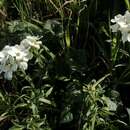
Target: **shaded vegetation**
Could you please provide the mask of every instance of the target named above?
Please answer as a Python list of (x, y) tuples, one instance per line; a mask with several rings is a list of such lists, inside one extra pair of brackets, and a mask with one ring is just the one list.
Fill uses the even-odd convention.
[(12, 45), (19, 44), (22, 39), (29, 35), (39, 36), (42, 42), (42, 46), (40, 50), (35, 52), (35, 56), (29, 63), (27, 71), (23, 73), (19, 72), (15, 73), (11, 81), (5, 80), (1, 73), (0, 78), (0, 129), (3, 130), (101, 130), (130, 130), (130, 103), (129, 105), (130, 97), (130, 71), (130, 44), (128, 43), (123, 44), (120, 39), (121, 35), (120, 33), (114, 34), (110, 30), (111, 20), (116, 14), (124, 14), (125, 10), (130, 10), (130, 5), (129, 0), (110, 0), (106, 1), (102, 0), (31, 0), (0, 0), (0, 50), (6, 45)]

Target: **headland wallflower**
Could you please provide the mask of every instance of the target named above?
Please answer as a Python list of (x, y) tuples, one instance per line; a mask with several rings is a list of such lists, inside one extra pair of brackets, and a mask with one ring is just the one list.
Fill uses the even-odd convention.
[(19, 69), (22, 70), (26, 70), (28, 67), (28, 61), (32, 59), (33, 58), (33, 54), (31, 50), (31, 48), (41, 49), (40, 48), (40, 44), (43, 42), (39, 41), (39, 38), (37, 37), (31, 36), (27, 36), (26, 39), (23, 39), (20, 44), (21, 45), (17, 45), (17, 44), (13, 46), (6, 45), (0, 53), (0, 73), (3, 73), (4, 74), (4, 78), (8, 80), (11, 80), (13, 76), (13, 72), (15, 72)]
[(120, 31), (122, 35), (122, 40), (124, 44), (126, 41), (130, 42), (130, 12), (128, 11), (126, 11), (124, 15), (119, 14), (114, 17), (114, 19), (111, 19), (111, 22), (115, 24), (111, 26), (112, 32), (116, 32)]

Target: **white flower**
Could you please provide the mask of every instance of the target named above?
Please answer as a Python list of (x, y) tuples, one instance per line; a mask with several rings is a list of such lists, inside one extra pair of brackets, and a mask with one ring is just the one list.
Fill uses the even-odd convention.
[(16, 45), (13, 47), (13, 51), (15, 52), (15, 56), (14, 56), (16, 59), (16, 61), (26, 61), (30, 60), (31, 57), (27, 56), (29, 55), (29, 50), (27, 50), (20, 47), (22, 46)]
[(39, 38), (34, 36), (27, 36), (26, 39), (22, 40), (20, 44), (22, 48), (23, 47), (27, 49), (34, 48), (40, 49), (40, 45), (43, 43), (40, 41), (39, 42)]
[(119, 29), (119, 25), (118, 24), (114, 24), (113, 26), (112, 24), (110, 28), (112, 29), (112, 32), (117, 32)]
[(11, 80), (12, 76), (12, 73), (16, 71), (18, 67), (19, 66), (15, 63), (15, 59), (11, 56), (9, 55), (5, 55), (5, 56), (0, 62), (0, 73), (4, 72), (4, 78), (10, 80)]
[(6, 45), (3, 49), (3, 53), (5, 53), (5, 55), (15, 56), (16, 54), (14, 50), (14, 46), (12, 46)]
[(119, 21), (124, 21), (124, 16), (123, 16), (120, 14), (116, 15), (113, 20), (112, 18), (111, 21), (111, 22), (115, 23)]
[(11, 46), (7, 45), (4, 47), (2, 51), (0, 51), (0, 74), (2, 73), (4, 74), (4, 78), (8, 80), (11, 80), (13, 76), (13, 72), (15, 72), (19, 69), (22, 70), (26, 70), (28, 67), (28, 61), (32, 59), (33, 57), (33, 52), (31, 48), (40, 49), (40, 44), (41, 46), (42, 42), (38, 40), (40, 39), (37, 37), (31, 36), (27, 36), (26, 39), (22, 40), (20, 44), (20, 45)]
[(5, 56), (3, 52), (0, 52), (0, 63), (4, 58)]
[(26, 38), (31, 42), (30, 46), (31, 46), (38, 49), (41, 47), (39, 46), (43, 43), (40, 41), (39, 42), (39, 38), (35, 36), (27, 36)]
[(30, 44), (31, 46), (31, 41), (30, 41), (27, 39), (23, 39), (20, 43), (21, 48), (26, 49), (30, 49), (31, 48)]
[(15, 63), (15, 61), (13, 57), (9, 56), (5, 56), (5, 57), (1, 62), (1, 67), (3, 72), (12, 71), (16, 71), (17, 67)]
[(126, 23), (129, 24), (130, 22), (130, 12), (128, 11), (127, 10), (124, 16), (126, 20)]
[(123, 32), (122, 35), (122, 40), (124, 44), (127, 40), (127, 32)]
[(115, 16), (114, 19), (111, 20), (112, 23), (116, 23), (120, 26), (122, 27), (126, 26), (126, 22), (125, 17), (119, 14)]
[(23, 62), (19, 62), (18, 64), (20, 69), (22, 70), (26, 70), (28, 67), (28, 66), (27, 62), (21, 61)]
[(4, 74), (4, 78), (8, 80), (12, 80), (13, 75), (12, 71), (10, 71), (5, 73)]
[(130, 33), (128, 33), (127, 38), (128, 42), (130, 42)]
[(116, 32), (120, 31), (122, 35), (122, 40), (124, 44), (126, 41), (130, 42), (130, 12), (128, 11), (126, 11), (124, 15), (124, 16), (120, 14), (119, 14), (114, 17), (115, 18), (111, 20), (112, 23), (116, 23), (115, 24), (111, 26), (112, 32)]

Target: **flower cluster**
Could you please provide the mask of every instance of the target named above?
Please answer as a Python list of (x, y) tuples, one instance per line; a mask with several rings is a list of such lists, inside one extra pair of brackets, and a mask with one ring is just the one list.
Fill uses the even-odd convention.
[(19, 69), (22, 70), (26, 70), (28, 67), (28, 61), (32, 59), (33, 58), (33, 54), (31, 50), (31, 49), (35, 48), (33, 49), (40, 49), (40, 44), (42, 44), (42, 42), (38, 40), (40, 39), (37, 37), (31, 36), (27, 36), (26, 39), (22, 40), (20, 43), (20, 45), (10, 46), (6, 45), (3, 49), (4, 50), (0, 51), (0, 74), (2, 73), (4, 74), (4, 78), (8, 80), (11, 80), (13, 76), (13, 72), (15, 72)]
[(111, 26), (112, 32), (116, 32), (120, 31), (122, 35), (122, 40), (124, 44), (126, 41), (130, 42), (130, 12), (128, 11), (126, 11), (124, 15), (119, 14), (114, 17), (114, 19), (111, 19), (111, 22), (114, 23), (115, 23), (115, 24)]

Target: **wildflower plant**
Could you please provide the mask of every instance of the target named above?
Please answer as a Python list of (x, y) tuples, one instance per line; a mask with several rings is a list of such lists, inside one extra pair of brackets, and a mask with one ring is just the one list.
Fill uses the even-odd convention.
[(28, 36), (20, 42), (20, 45), (16, 45), (12, 46), (6, 45), (0, 53), (0, 71), (1, 75), (2, 73), (4, 74), (4, 78), (8, 80), (12, 80), (13, 74), (14, 71), (15, 73), (18, 69), (21, 70), (27, 70), (28, 66), (28, 61), (32, 59), (33, 57), (33, 51), (31, 50), (36, 49), (40, 49), (40, 44), (41, 46), (42, 42), (38, 40), (40, 39), (37, 37), (32, 36)]
[(119, 14), (114, 17), (115, 18), (110, 20), (112, 21), (110, 22), (115, 23), (111, 26), (112, 32), (116, 32), (120, 31), (122, 35), (122, 40), (124, 44), (126, 41), (130, 42), (130, 12), (128, 11), (126, 11), (124, 15)]

